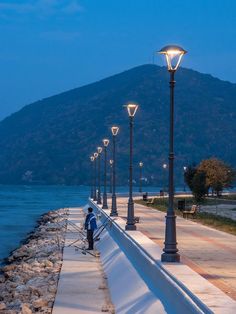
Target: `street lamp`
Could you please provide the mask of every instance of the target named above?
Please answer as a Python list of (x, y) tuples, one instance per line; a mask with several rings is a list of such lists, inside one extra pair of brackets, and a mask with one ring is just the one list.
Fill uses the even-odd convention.
[(130, 156), (129, 175), (129, 194), (128, 207), (127, 220), (125, 229), (128, 230), (136, 230), (135, 220), (134, 213), (134, 208), (133, 195), (132, 197), (133, 191), (132, 192), (133, 187), (132, 183), (133, 179), (132, 167), (133, 159), (133, 121), (135, 114), (138, 108), (138, 104), (135, 104), (131, 103), (127, 105), (127, 109), (130, 120)]
[(107, 182), (107, 147), (109, 144), (109, 140), (107, 139), (103, 139), (104, 151), (104, 183), (103, 200), (103, 204), (102, 209), (108, 209), (107, 200), (106, 184)]
[(167, 64), (167, 68), (170, 73), (170, 122), (169, 157), (169, 191), (168, 208), (166, 218), (165, 239), (163, 251), (161, 258), (162, 262), (180, 262), (180, 256), (178, 253), (176, 237), (176, 217), (174, 209), (174, 85), (175, 87), (174, 75), (180, 64), (181, 60), (183, 56), (187, 52), (182, 48), (178, 46), (170, 45), (162, 48), (159, 53), (165, 56)]
[(162, 165), (163, 169), (163, 196), (165, 192), (166, 178), (165, 170), (167, 169), (167, 164), (165, 163)]
[(184, 193), (186, 191), (185, 178), (185, 174), (187, 170), (187, 167), (185, 166), (183, 167), (184, 173), (183, 172), (184, 186)]
[(98, 189), (97, 204), (102, 204), (101, 199), (101, 175), (100, 177), (101, 173), (101, 159), (102, 147), (97, 147), (98, 155)]
[(113, 165), (113, 160), (111, 159), (109, 160), (110, 168), (110, 191), (108, 192), (112, 193), (112, 179)]
[(95, 160), (94, 156), (90, 156), (91, 166), (91, 190), (90, 197), (91, 199), (94, 198), (94, 173), (93, 169), (94, 161)]
[(140, 181), (139, 192), (142, 193), (142, 174), (143, 162), (139, 162), (140, 174)]
[(94, 154), (94, 179), (95, 177), (94, 182), (94, 196), (93, 200), (96, 201), (97, 201), (97, 160), (98, 154), (96, 151)]
[(112, 136), (113, 148), (113, 160), (112, 171), (113, 169), (112, 176), (112, 203), (110, 216), (118, 216), (116, 198), (116, 137), (119, 131), (119, 127), (115, 126), (111, 127)]

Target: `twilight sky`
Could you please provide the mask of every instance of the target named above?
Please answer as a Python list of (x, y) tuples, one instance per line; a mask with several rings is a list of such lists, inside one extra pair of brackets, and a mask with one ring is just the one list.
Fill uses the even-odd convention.
[[(188, 52), (183, 61), (183, 66), (197, 70), (204, 73), (209, 73), (221, 79), (236, 82), (236, 20), (235, 16), (236, 8), (235, 0), (100, 0), (18, 0), (0, 1), (0, 119), (19, 109), (29, 103), (63, 91), (89, 83), (133, 67), (139, 65), (153, 62), (153, 52), (170, 43), (182, 45)], [(155, 56), (154, 63), (164, 65), (163, 61), (159, 56)]]

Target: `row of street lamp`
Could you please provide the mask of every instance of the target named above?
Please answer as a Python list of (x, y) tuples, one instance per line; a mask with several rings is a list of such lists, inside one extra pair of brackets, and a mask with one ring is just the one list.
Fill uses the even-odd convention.
[[(168, 207), (166, 217), (165, 239), (163, 251), (161, 258), (162, 261), (167, 262), (180, 262), (180, 256), (177, 248), (176, 227), (176, 217), (174, 209), (174, 92), (175, 82), (174, 75), (180, 64), (182, 57), (186, 52), (182, 47), (170, 45), (172, 46), (166, 46), (159, 51), (159, 53), (165, 56), (168, 70), (170, 74), (170, 80), (169, 84), (170, 88), (170, 102), (169, 147), (169, 162)], [(131, 103), (127, 105), (127, 109), (129, 117), (130, 135), (129, 174), (129, 194), (127, 214), (126, 230), (136, 230), (134, 213), (133, 190), (133, 131), (134, 117), (138, 108), (138, 104)], [(96, 203), (101, 205), (101, 193), (100, 170), (100, 164), (102, 147), (98, 147), (97, 152), (91, 156), (91, 161), (94, 162), (94, 180), (93, 178), (94, 185), (91, 192), (91, 196)], [(115, 192), (116, 184), (116, 157), (115, 153), (116, 147), (116, 137), (119, 131), (119, 127), (115, 126), (111, 127), (113, 148), (112, 181), (112, 203), (110, 215), (114, 217), (118, 215), (116, 199), (116, 190)], [(103, 140), (104, 152), (104, 160), (105, 164), (104, 171), (104, 188), (102, 208), (107, 209), (106, 180), (106, 150), (110, 140), (105, 139)], [(143, 163), (140, 163), (140, 179), (141, 177)], [(96, 182), (96, 172), (98, 166), (98, 182)], [(167, 164), (163, 165), (163, 168), (167, 168)], [(98, 193), (96, 193), (96, 185), (98, 188)], [(142, 190), (141, 184), (139, 189)]]

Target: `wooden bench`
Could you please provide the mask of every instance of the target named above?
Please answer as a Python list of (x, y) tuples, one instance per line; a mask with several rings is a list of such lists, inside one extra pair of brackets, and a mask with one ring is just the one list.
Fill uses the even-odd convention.
[(187, 218), (187, 220), (189, 215), (193, 217), (191, 218), (195, 218), (196, 216), (196, 214), (198, 209), (198, 205), (192, 205), (192, 206), (189, 210), (185, 210), (183, 212), (182, 210), (183, 218)]
[(146, 202), (146, 204), (147, 206), (152, 205), (154, 205), (155, 199), (155, 197), (150, 200)]

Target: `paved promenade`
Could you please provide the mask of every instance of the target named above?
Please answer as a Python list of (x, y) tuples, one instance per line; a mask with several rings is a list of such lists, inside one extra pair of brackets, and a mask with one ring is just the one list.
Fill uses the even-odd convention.
[[(181, 256), (181, 261), (198, 273), (233, 299), (236, 300), (236, 237), (232, 235), (213, 229), (179, 217), (177, 217), (177, 234), (178, 246)], [(160, 246), (163, 247), (165, 227), (165, 213), (159, 211), (142, 205), (135, 204), (135, 215), (140, 217), (140, 222), (137, 226), (137, 230), (141, 231)], [(125, 217), (127, 214), (127, 198), (118, 198), (117, 200), (119, 215)]]
[[(61, 271), (56, 298), (53, 309), (53, 314), (74, 314), (72, 313), (91, 314), (106, 312), (112, 313), (112, 306), (101, 266), (100, 259), (92, 256), (88, 254), (84, 255), (80, 252), (76, 252), (74, 247), (65, 247), (63, 254), (63, 265)], [(84, 218), (82, 208), (69, 208), (69, 220), (76, 224), (78, 227), (83, 222)], [(68, 226), (66, 234), (66, 240), (65, 245), (68, 245), (78, 238), (78, 233)]]

